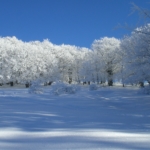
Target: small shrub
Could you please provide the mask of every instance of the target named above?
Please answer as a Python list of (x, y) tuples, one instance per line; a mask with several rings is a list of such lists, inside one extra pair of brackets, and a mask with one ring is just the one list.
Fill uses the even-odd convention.
[(92, 90), (97, 90), (98, 88), (99, 87), (95, 84), (91, 84), (89, 87), (89, 90), (94, 91)]
[(52, 85), (52, 90), (55, 95), (68, 94), (75, 94), (79, 89), (79, 87), (75, 85), (72, 85), (60, 82), (56, 82), (56, 83)]
[(32, 83), (29, 89), (29, 93), (34, 94), (43, 94), (43, 89), (39, 82), (32, 82)]

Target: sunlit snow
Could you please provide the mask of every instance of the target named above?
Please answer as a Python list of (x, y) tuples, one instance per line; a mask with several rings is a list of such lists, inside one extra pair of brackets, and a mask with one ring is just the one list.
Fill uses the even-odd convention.
[(88, 86), (82, 86), (80, 90), (75, 94), (71, 94), (53, 95), (51, 87), (45, 87), (43, 94), (32, 94), (28, 92), (28, 89), (15, 87), (13, 88), (0, 88), (0, 150), (32, 150), (34, 149), (39, 150), (62, 149), (66, 150), (67, 149), (86, 149), (119, 150), (124, 150), (128, 149), (133, 150), (146, 150), (150, 149), (150, 96), (139, 93), (139, 89), (134, 87), (101, 87), (96, 90), (91, 91)]

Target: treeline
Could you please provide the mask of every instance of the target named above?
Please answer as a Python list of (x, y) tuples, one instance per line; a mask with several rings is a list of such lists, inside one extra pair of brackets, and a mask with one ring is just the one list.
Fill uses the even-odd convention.
[(120, 80), (123, 84), (127, 83), (134, 84), (132, 83), (140, 84), (142, 87), (144, 81), (150, 82), (150, 24), (137, 28), (132, 32), (130, 36), (125, 36), (124, 38), (120, 39), (106, 37), (96, 40), (92, 44), (91, 49), (69, 45), (56, 45), (52, 43), (48, 40), (44, 40), (43, 42), (38, 41), (24, 42), (19, 40), (15, 37), (0, 37), (0, 81), (1, 85), (8, 83), (21, 83), (28, 84), (35, 80), (39, 80), (46, 84), (59, 80), (65, 82), (72, 83), (74, 82), (79, 83), (81, 82), (88, 83), (92, 82), (101, 84), (107, 82), (109, 86), (113, 85), (114, 80)]

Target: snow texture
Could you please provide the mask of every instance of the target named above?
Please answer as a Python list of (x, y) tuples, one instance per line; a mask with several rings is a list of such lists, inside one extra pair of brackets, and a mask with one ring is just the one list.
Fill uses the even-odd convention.
[(150, 144), (150, 95), (139, 94), (138, 89), (133, 87), (108, 87), (100, 88), (91, 92), (88, 86), (84, 86), (75, 94), (63, 94), (56, 96), (52, 93), (53, 89), (50, 87), (45, 87), (43, 90), (43, 94), (32, 94), (28, 92), (28, 89), (15, 87), (11, 88), (0, 88), (0, 150), (34, 150), (32, 149), (40, 150), (51, 150), (49, 149), (58, 150), (73, 150), (77, 149), (82, 150), (100, 150), (98, 149), (107, 150), (150, 150)]
[(139, 93), (147, 94), (150, 95), (150, 86), (146, 86), (142, 88), (141, 88)]

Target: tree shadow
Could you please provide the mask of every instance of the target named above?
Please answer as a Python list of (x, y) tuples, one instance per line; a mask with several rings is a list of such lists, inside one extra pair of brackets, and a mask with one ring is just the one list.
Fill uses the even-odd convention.
[[(148, 149), (150, 146), (145, 137), (145, 133), (148, 140), (150, 137), (150, 126), (149, 97), (145, 96), (143, 101), (141, 101), (141, 97), (136, 94), (131, 92), (127, 90), (125, 94), (123, 90), (115, 92), (115, 90), (109, 89), (101, 91), (100, 90), (92, 92), (90, 91), (82, 91), (75, 95), (63, 95), (57, 96), (47, 93), (39, 95), (31, 95), (26, 92), (28, 91), (14, 91), (15, 93), (11, 91), (5, 91), (5, 93), (0, 92), (0, 97), (1, 101), (0, 106), (0, 133), (4, 130), (8, 132), (8, 136), (4, 134), (0, 140), (0, 147), (2, 148), (1, 143), (5, 144), (5, 142), (9, 144), (17, 142), (17, 147), (21, 142), (26, 148), (27, 144), (27, 141), (36, 142), (40, 140), (44, 142), (51, 143), (54, 147), (60, 149), (52, 142), (58, 143), (64, 146), (65, 142), (68, 147), (70, 143), (74, 149), (76, 144), (77, 143), (82, 150), (82, 147), (88, 147), (88, 143), (95, 149), (101, 146), (105, 148), (106, 145), (118, 149), (121, 147), (128, 149)], [(15, 138), (8, 138), (11, 134), (11, 128), (14, 136), (19, 135)], [(140, 139), (142, 144), (135, 144), (139, 142)], [(138, 133), (138, 139), (136, 133)], [(112, 92), (107, 92), (110, 90)], [(122, 140), (121, 142), (119, 136)], [(114, 134), (114, 136), (110, 135)]]

